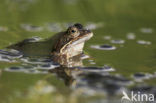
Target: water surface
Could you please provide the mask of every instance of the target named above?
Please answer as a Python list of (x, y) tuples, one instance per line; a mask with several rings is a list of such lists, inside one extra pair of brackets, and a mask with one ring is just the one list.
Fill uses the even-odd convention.
[[(120, 102), (120, 98), (122, 95), (121, 89), (128, 90), (132, 90), (137, 87), (143, 90), (147, 87), (151, 89), (146, 90), (151, 93), (155, 92), (156, 62), (156, 37), (155, 33), (156, 27), (155, 0), (141, 0), (143, 1), (135, 0), (95, 0), (31, 0), (0, 0), (0, 49), (3, 49), (9, 45), (30, 37), (35, 36), (46, 38), (50, 37), (56, 33), (65, 30), (70, 24), (78, 22), (83, 24), (94, 32), (94, 37), (90, 40), (89, 40), (85, 46), (85, 52), (92, 57), (83, 61), (83, 65), (87, 67), (95, 67), (96, 71), (91, 72), (91, 71), (80, 73), (76, 70), (67, 68), (63, 68), (59, 71), (52, 69), (51, 72), (41, 72), (46, 71), (44, 67), (37, 64), (26, 63), (18, 59), (14, 62), (5, 61), (0, 59), (0, 103), (19, 103), (22, 101), (26, 103), (64, 103), (77, 103), (81, 102), (86, 103), (108, 102), (110, 100), (117, 100)], [(5, 68), (16, 67), (31, 66), (40, 72), (32, 71), (34, 72), (17, 72), (7, 71)], [(116, 47), (116, 49), (108, 49), (110, 50), (91, 48), (92, 45), (97, 45), (102, 48), (102, 45), (107, 45)], [(109, 66), (115, 69), (116, 71), (98, 72), (99, 69), (105, 65)], [(139, 75), (139, 73), (143, 73), (145, 75)], [(135, 77), (140, 77), (139, 80)]]

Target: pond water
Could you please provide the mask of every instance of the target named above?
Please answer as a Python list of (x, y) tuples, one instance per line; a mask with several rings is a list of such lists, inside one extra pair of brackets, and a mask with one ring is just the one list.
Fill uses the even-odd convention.
[[(0, 103), (24, 103), (99, 103), (121, 103), (122, 91), (129, 93), (132, 91), (147, 93), (156, 94), (156, 25), (155, 0), (100, 0), (1, 0), (0, 3), (0, 74)], [(92, 30), (94, 34), (94, 37), (86, 43), (84, 51), (91, 58), (75, 62), (83, 64), (84, 67), (70, 67), (72, 68), (61, 67), (46, 58), (35, 58), (35, 59), (24, 57), (17, 51), (6, 51), (5, 47), (27, 38), (34, 37), (36, 41), (50, 37), (58, 32), (63, 31), (70, 25), (77, 22), (82, 23), (87, 28)]]

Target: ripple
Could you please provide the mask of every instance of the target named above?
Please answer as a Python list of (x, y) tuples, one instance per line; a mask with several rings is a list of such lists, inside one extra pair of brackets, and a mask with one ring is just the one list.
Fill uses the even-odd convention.
[(39, 65), (39, 67), (41, 70), (45, 70), (46, 68), (46, 70), (53, 69), (57, 67), (59, 67), (59, 65), (49, 64), (42, 64), (44, 65)]
[(105, 41), (106, 40), (110, 40), (111, 38), (111, 36), (107, 35), (108, 36), (104, 36)]
[(151, 87), (153, 86), (143, 85), (138, 85), (136, 86), (131, 88), (131, 91), (138, 92), (139, 91), (148, 93), (146, 92), (150, 92), (154, 89), (156, 89), (156, 88)]
[(43, 27), (31, 25), (32, 24), (21, 24), (21, 28), (22, 28), (27, 31), (34, 32), (39, 32), (43, 30)]
[(77, 86), (84, 88), (84, 87), (89, 88), (90, 88), (96, 92), (100, 93), (99, 92), (110, 94), (112, 95), (117, 93), (121, 90), (123, 86), (129, 86), (133, 84), (133, 82), (126, 78), (120, 75), (116, 75), (104, 74), (92, 72), (86, 72), (82, 74), (77, 77), (76, 80), (77, 78), (79, 82), (77, 82)]
[(0, 26), (0, 31), (6, 32), (7, 30), (8, 32), (8, 27), (2, 26)]
[(65, 22), (67, 23), (62, 23), (63, 27), (63, 28), (67, 28), (75, 24), (71, 22)]
[(143, 33), (152, 33), (153, 31), (153, 29), (149, 28), (142, 28), (139, 30)]
[(153, 44), (149, 41), (142, 40), (138, 40), (137, 43), (143, 45), (150, 45)]
[(63, 28), (62, 28), (60, 23), (48, 23), (47, 26), (47, 30), (51, 32), (59, 32), (63, 30)]
[(44, 74), (48, 73), (48, 70), (41, 70), (36, 67), (38, 66), (33, 66), (25, 65), (27, 66), (22, 66), (12, 67), (6, 68), (5, 71), (12, 72), (21, 72), (31, 74)]
[(134, 40), (136, 38), (135, 33), (128, 33), (127, 35), (127, 39), (132, 40)]
[(24, 63), (28, 63), (30, 65), (38, 65), (36, 66), (40, 69), (38, 70), (46, 70), (53, 69), (60, 66), (59, 64), (54, 62), (50, 59), (46, 58), (23, 58), (21, 59)]
[(87, 29), (91, 30), (95, 30), (95, 29), (103, 27), (103, 24), (102, 23), (98, 23), (88, 22), (85, 27)]
[(21, 58), (22, 61), (26, 63), (35, 64), (56, 64), (49, 58)]
[(102, 50), (115, 50), (117, 48), (115, 46), (107, 45), (109, 44), (105, 44), (103, 45), (92, 45), (91, 48)]
[(0, 61), (9, 62), (16, 62), (15, 58), (16, 59), (17, 58), (21, 58), (23, 56), (22, 53), (19, 52), (19, 51), (11, 49), (12, 50), (0, 50)]
[(29, 38), (23, 40), (22, 43), (35, 42), (39, 41), (43, 38), (36, 36)]
[(86, 54), (83, 53), (81, 56), (82, 61), (83, 59), (87, 59), (91, 57), (90, 56)]
[(153, 75), (148, 73), (143, 73), (139, 72), (139, 73), (132, 74), (134, 75), (131, 77), (135, 78), (133, 79), (138, 82), (142, 82), (143, 80), (153, 78)]
[(0, 56), (0, 61), (5, 62), (16, 62), (16, 61), (4, 56)]
[(106, 72), (115, 71), (115, 69), (109, 66), (105, 65), (102, 67), (79, 67), (78, 69), (89, 72)]
[(24, 72), (26, 70), (21, 67), (9, 67), (11, 68), (6, 68), (5, 71), (14, 72)]
[(37, 70), (25, 70), (24, 73), (33, 74), (47, 74), (49, 72), (47, 71), (42, 71), (44, 72)]
[(116, 44), (124, 44), (125, 42), (125, 40), (117, 39), (119, 40), (112, 40), (109, 42)]

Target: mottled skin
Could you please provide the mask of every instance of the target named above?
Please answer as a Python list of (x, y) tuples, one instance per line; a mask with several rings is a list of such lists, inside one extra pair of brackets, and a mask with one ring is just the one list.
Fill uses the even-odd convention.
[(52, 52), (54, 51), (57, 52), (61, 53), (63, 51), (61, 51), (65, 45), (69, 43), (69, 42), (75, 38), (76, 38), (80, 35), (79, 30), (74, 26), (72, 26), (68, 28), (68, 29), (64, 34), (63, 32), (63, 36), (62, 34), (60, 38), (59, 39), (59, 41), (58, 39), (54, 46)]
[(84, 30), (81, 26), (81, 28), (76, 26), (73, 26), (69, 27), (65, 34), (61, 36), (61, 37), (55, 44), (52, 51), (53, 54), (65, 55), (69, 57), (72, 57), (79, 54), (83, 52), (83, 49), (85, 41), (89, 40), (93, 35), (94, 34), (90, 31), (88, 30)]
[(83, 52), (83, 49), (85, 41), (89, 40), (93, 35), (93, 33), (91, 31), (87, 30), (84, 29), (82, 25), (77, 23), (72, 26), (69, 27), (65, 32), (61, 32), (57, 34), (50, 38), (43, 41), (35, 42), (29, 42), (29, 40), (25, 40), (16, 44), (10, 46), (7, 48), (15, 49), (21, 51), (26, 56), (46, 56), (53, 55), (54, 58), (62, 57), (66, 57), (69, 58), (77, 55)]

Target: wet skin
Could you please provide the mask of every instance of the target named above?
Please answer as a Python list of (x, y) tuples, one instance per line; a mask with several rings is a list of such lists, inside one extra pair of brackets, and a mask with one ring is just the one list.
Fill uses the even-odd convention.
[(93, 35), (93, 33), (89, 30), (84, 29), (82, 25), (78, 23), (71, 26), (64, 32), (57, 33), (57, 34), (50, 38), (45, 40), (36, 42), (32, 42), (28, 39), (22, 41), (16, 44), (12, 45), (6, 48), (18, 50), (22, 52), (24, 55), (25, 56), (31, 56), (29, 57), (38, 56), (48, 56), (52, 55), (54, 58), (63, 57), (69, 58), (77, 55), (82, 53), (83, 52), (84, 44), (86, 41), (90, 39)]

